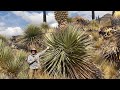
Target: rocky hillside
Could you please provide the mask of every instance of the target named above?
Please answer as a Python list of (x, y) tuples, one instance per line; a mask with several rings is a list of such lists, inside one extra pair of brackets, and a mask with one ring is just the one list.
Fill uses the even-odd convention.
[(106, 14), (98, 20), (100, 20), (100, 25), (104, 27), (107, 26), (111, 26), (111, 21), (112, 15), (110, 14)]
[(89, 24), (89, 20), (80, 16), (78, 16), (73, 18), (72, 19), (73, 23), (75, 24), (79, 24), (84, 26)]

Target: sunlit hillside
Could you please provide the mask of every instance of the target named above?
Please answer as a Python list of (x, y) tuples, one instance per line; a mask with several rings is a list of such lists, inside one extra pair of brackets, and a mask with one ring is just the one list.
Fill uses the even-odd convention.
[[(120, 67), (120, 11), (115, 11), (113, 15), (108, 13), (104, 15), (101, 17), (92, 17), (91, 16), (92, 20), (88, 20), (88, 19), (81, 16), (69, 17), (69, 12), (67, 11), (54, 11), (54, 18), (58, 25), (57, 27), (52, 27), (47, 21), (48, 18), (45, 17), (46, 13), (44, 11), (43, 16), (43, 23), (39, 24), (31, 24), (27, 25), (22, 34), (10, 37), (7, 37), (1, 34), (0, 35), (0, 79), (31, 79), (28, 77), (32, 74), (34, 74), (33, 80), (34, 79), (86, 79), (119, 79), (120, 75), (119, 71)], [(50, 48), (41, 56), (40, 57), (40, 68), (38, 69), (36, 73), (33, 73), (29, 73), (30, 66), (29, 65), (27, 61), (28, 57), (32, 53), (29, 51), (33, 48), (36, 48), (38, 53), (46, 49), (48, 47)]]

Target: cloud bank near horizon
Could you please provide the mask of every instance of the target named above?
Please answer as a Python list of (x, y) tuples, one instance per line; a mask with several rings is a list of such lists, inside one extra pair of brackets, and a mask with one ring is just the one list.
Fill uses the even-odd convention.
[[(1, 19), (0, 26), (0, 34), (4, 35), (8, 37), (19, 35), (22, 35), (24, 32), (24, 28), (22, 28), (21, 25), (24, 27), (28, 24), (33, 24), (40, 25), (43, 21), (43, 14), (41, 10), (41, 12), (33, 11), (32, 12), (28, 11), (0, 11), (0, 21)], [(91, 11), (69, 11), (69, 15), (70, 17), (81, 16), (90, 20), (91, 20)], [(54, 17), (54, 12), (52, 11), (48, 11), (47, 14), (47, 23), (52, 27), (57, 27), (58, 24), (57, 23)], [(109, 13), (110, 13), (111, 15), (112, 11), (95, 11), (95, 15), (97, 16), (99, 15), (101, 17), (106, 14)], [(6, 14), (4, 16), (4, 13), (8, 13)], [(9, 22), (11, 23), (13, 24), (9, 24)], [(6, 23), (7, 21), (7, 25)]]

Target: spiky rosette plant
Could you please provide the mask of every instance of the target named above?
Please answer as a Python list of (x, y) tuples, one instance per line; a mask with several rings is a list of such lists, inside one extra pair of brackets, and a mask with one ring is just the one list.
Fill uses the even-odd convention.
[(45, 34), (50, 28), (50, 26), (46, 23), (42, 23), (40, 26), (43, 32), (44, 30)]
[(24, 37), (22, 39), (23, 44), (28, 47), (28, 51), (32, 45), (33, 48), (33, 46), (37, 48), (38, 47), (40, 47), (43, 39), (43, 34), (42, 29), (34, 25), (29, 25), (26, 30), (25, 33)]
[[(48, 72), (50, 76), (51, 75), (57, 75), (68, 78), (75, 79), (90, 79), (101, 78), (101, 73), (97, 67), (92, 63), (89, 61), (90, 57), (88, 51), (88, 47), (90, 47), (90, 41), (88, 35), (87, 35), (83, 32), (77, 28), (73, 26), (68, 26), (68, 27), (64, 29), (46, 36), (46, 42), (49, 47), (50, 45), (50, 49), (45, 55), (43, 61), (43, 67), (44, 71)], [(89, 49), (90, 51), (90, 48)]]
[(69, 11), (54, 11), (55, 18), (58, 23), (58, 25), (60, 29), (64, 28), (67, 24), (68, 12)]

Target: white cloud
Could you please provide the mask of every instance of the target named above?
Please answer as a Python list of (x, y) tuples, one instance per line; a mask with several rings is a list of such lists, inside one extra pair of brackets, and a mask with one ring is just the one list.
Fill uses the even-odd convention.
[(91, 20), (91, 11), (69, 11), (69, 15), (70, 17), (81, 16), (90, 20)]
[[(43, 21), (43, 13), (41, 12), (42, 13), (35, 12), (21, 11), (12, 11), (12, 13), (16, 15), (21, 17), (23, 19), (32, 24), (35, 24), (40, 25)], [(77, 16), (81, 16), (90, 20), (91, 20), (91, 11), (69, 11), (69, 15), (70, 17)], [(48, 12), (46, 18), (47, 16), (47, 21), (50, 26), (55, 27), (57, 26), (57, 23), (54, 17), (54, 13), (51, 11), (52, 12)], [(111, 14), (112, 11), (95, 11), (95, 15), (97, 18), (98, 14), (100, 18), (101, 17), (106, 14), (109, 13)]]
[[(20, 17), (31, 24), (35, 24), (40, 25), (43, 21), (43, 13), (41, 12), (42, 13), (35, 12), (21, 11), (12, 11), (12, 13)], [(20, 28), (22, 27), (17, 26), (19, 27), (7, 27), (7, 26), (4, 22), (0, 22), (0, 34), (8, 36), (13, 36), (20, 35), (24, 33), (22, 29)], [(86, 18), (90, 20), (91, 20), (91, 11), (69, 11), (69, 16), (72, 17), (77, 16), (81, 16)], [(56, 21), (54, 17), (54, 13), (51, 11), (52, 12), (48, 12), (47, 15), (47, 20), (48, 24), (52, 27), (57, 27), (58, 23)], [(110, 13), (111, 15), (112, 11), (95, 11), (95, 16), (98, 16), (99, 14), (100, 17), (108, 13)]]
[(58, 23), (54, 23), (49, 26), (53, 27), (57, 27), (58, 25)]
[[(32, 24), (35, 24), (40, 25), (43, 21), (43, 13), (41, 12), (42, 13), (35, 12), (31, 12), (31, 13), (27, 11), (12, 11), (12, 13), (16, 15), (21, 17), (23, 19)], [(47, 19), (48, 25), (49, 23), (51, 27), (52, 26), (56, 25), (53, 23), (57, 23), (54, 17), (54, 13), (53, 12), (49, 12), (46, 17)], [(53, 25), (53, 24), (54, 24), (55, 25)]]
[[(30, 23), (31, 24), (35, 24), (40, 25), (43, 21), (43, 13), (41, 12), (42, 13), (32, 12), (32, 13), (25, 11), (13, 11), (11, 12), (15, 14), (15, 15), (19, 16), (23, 19)], [(24, 29), (23, 31), (19, 26), (17, 27), (9, 27), (5, 26), (5, 23), (1, 22), (0, 23), (0, 34), (4, 35), (9, 37), (23, 34), (24, 32), (23, 33)], [(54, 18), (54, 13), (53, 12), (49, 12), (47, 15), (47, 20), (48, 24), (52, 27), (57, 27), (57, 23), (55, 19)]]
[(0, 26), (5, 26), (5, 23), (4, 22), (0, 22)]
[(14, 36), (21, 35), (24, 33), (22, 29), (19, 27), (9, 27), (5, 28), (4, 26), (4, 30), (0, 31), (0, 34), (5, 36), (8, 37)]
[(4, 31), (5, 27), (6, 24), (4, 22), (0, 22), (0, 31)]

